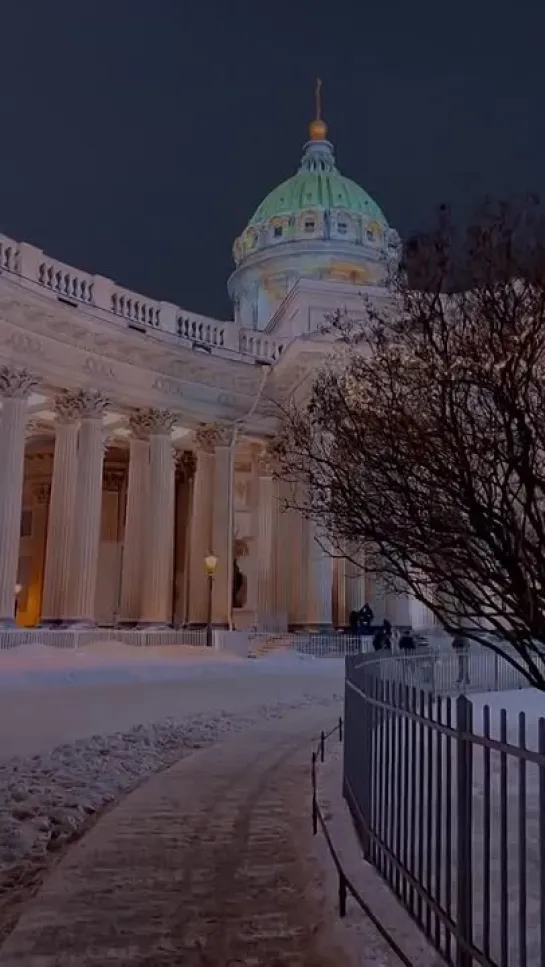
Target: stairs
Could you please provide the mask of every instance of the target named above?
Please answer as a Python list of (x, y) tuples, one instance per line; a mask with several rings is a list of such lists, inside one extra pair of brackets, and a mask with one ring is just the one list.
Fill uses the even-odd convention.
[(289, 649), (290, 639), (289, 635), (281, 634), (272, 634), (263, 633), (250, 636), (250, 645), (248, 655), (249, 658), (263, 658), (278, 650), (285, 650)]

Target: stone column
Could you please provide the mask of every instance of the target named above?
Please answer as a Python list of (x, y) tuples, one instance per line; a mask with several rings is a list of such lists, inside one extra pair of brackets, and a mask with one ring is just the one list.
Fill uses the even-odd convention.
[(139, 621), (142, 609), (142, 602), (145, 525), (149, 496), (149, 429), (146, 411), (137, 411), (130, 416), (129, 425), (131, 431), (127, 493), (122, 562), (121, 591), (119, 617), (121, 622), (135, 624)]
[(213, 585), (212, 608), (212, 619), (215, 626), (228, 627), (231, 621), (232, 609), (234, 545), (233, 518), (233, 471), (234, 467), (233, 438), (232, 429), (218, 429), (215, 453), (213, 502), (212, 513), (213, 520), (212, 529), (212, 550), (217, 559), (217, 567)]
[(171, 435), (176, 416), (168, 411), (149, 410), (148, 415), (150, 443), (149, 486), (147, 506), (141, 624), (167, 625), (172, 623), (172, 588), (173, 574), (175, 469)]
[(49, 483), (41, 483), (36, 485), (33, 491), (32, 536), (32, 559), (30, 569), (30, 576), (27, 597), (27, 623), (30, 627), (40, 623), (40, 619), (42, 603), (44, 576), (44, 565), (48, 525), (48, 517), (51, 488)]
[(275, 604), (274, 595), (274, 528), (277, 505), (275, 498), (275, 482), (273, 476), (273, 465), (269, 452), (264, 448), (257, 457), (258, 483), (257, 544), (257, 611), (259, 626), (267, 627), (267, 618), (271, 617), (274, 611)]
[[(286, 527), (288, 542), (290, 584), (289, 607), (289, 626), (293, 628), (303, 627), (306, 623), (307, 601), (307, 592), (309, 579), (308, 566), (308, 530), (305, 520), (297, 509), (287, 510)], [(299, 500), (297, 489), (294, 496), (295, 501)]]
[(54, 455), (46, 549), (44, 581), (41, 614), (43, 623), (56, 624), (68, 615), (68, 595), (74, 515), (77, 469), (78, 432), (81, 406), (81, 394), (65, 392), (58, 396), (55, 402), (56, 418)]
[(91, 390), (81, 392), (81, 421), (78, 445), (78, 465), (76, 487), (68, 612), (68, 621), (88, 624), (94, 622), (97, 572), (100, 539), (102, 496), (102, 478), (105, 442), (103, 426), (103, 415), (108, 402), (99, 392)]
[(331, 629), (332, 623), (333, 558), (325, 551), (326, 539), (314, 522), (310, 521), (307, 523), (309, 540), (308, 547), (308, 575), (306, 624), (309, 629), (318, 631)]
[(10, 625), (14, 624), (15, 604), (15, 588), (17, 579), (24, 471), (25, 437), (29, 395), (37, 383), (36, 379), (24, 370), (19, 371), (9, 366), (0, 366), (0, 396), (2, 400), (2, 410), (0, 418), (0, 619), (0, 625)]
[(348, 624), (347, 598), (346, 591), (346, 572), (348, 561), (343, 557), (334, 559), (333, 566), (333, 585), (334, 589), (333, 602), (333, 619), (336, 628), (345, 628)]
[(350, 549), (350, 559), (346, 559), (346, 609), (348, 617), (352, 611), (357, 611), (361, 610), (366, 602), (365, 558), (364, 551), (354, 547)]
[(192, 451), (188, 450), (177, 451), (176, 459), (175, 535), (174, 550), (174, 596), (173, 619), (175, 625), (180, 625), (186, 623), (188, 611), (188, 583), (189, 539), (193, 490), (193, 483), (196, 467), (196, 458)]
[(212, 512), (214, 485), (214, 449), (217, 438), (217, 433), (213, 426), (203, 426), (197, 430), (195, 435), (196, 451), (196, 469), (193, 484), (193, 497), (189, 543), (189, 590), (188, 615), (189, 623), (198, 626), (206, 625), (207, 620), (208, 598), (208, 587), (205, 566), (205, 559), (212, 551)]
[(277, 536), (275, 544), (275, 611), (287, 625), (290, 607), (290, 591), (292, 579), (291, 571), (293, 566), (290, 545), (291, 527), (293, 512), (285, 509), (285, 503), (289, 498), (289, 485), (280, 479), (277, 483), (277, 490), (276, 494), (277, 506), (275, 525), (277, 532)]

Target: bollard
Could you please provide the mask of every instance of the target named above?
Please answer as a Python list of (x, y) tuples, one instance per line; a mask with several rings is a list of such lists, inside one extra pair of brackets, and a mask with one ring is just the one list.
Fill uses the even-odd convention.
[(339, 888), (338, 892), (339, 898), (339, 914), (342, 919), (346, 916), (346, 908), (347, 892), (346, 881), (343, 873), (339, 870)]
[(325, 757), (325, 735), (324, 731), (321, 732), (320, 743), (320, 759), (322, 763), (324, 763)]
[(339, 722), (338, 726), (339, 732), (339, 740), (342, 744), (343, 738), (343, 722), (342, 717), (339, 717)]

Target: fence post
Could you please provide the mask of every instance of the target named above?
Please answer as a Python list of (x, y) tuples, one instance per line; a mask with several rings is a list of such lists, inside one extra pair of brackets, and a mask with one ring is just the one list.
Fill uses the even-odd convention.
[(312, 780), (312, 825), (313, 835), (317, 835), (318, 829), (318, 814), (316, 794), (316, 753), (313, 751), (312, 756), (311, 772)]
[(342, 871), (343, 870), (339, 870), (339, 888), (338, 892), (339, 898), (339, 914), (342, 919), (346, 916), (346, 909), (347, 891), (346, 880)]
[(322, 730), (320, 738), (320, 760), (323, 764), (325, 760), (325, 734), (323, 730)]
[(470, 952), (461, 945), (460, 940), (471, 945), (473, 938), (473, 897), (472, 874), (472, 810), (473, 776), (472, 719), (472, 703), (462, 695), (457, 698), (456, 706), (457, 718), (456, 782), (457, 794), (457, 914), (457, 948), (456, 967), (473, 967), (473, 958)]

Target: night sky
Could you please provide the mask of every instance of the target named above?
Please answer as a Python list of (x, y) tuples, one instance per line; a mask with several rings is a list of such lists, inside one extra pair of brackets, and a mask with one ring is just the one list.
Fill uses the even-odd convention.
[(481, 196), (536, 191), (545, 197), (545, 6), (534, 0), (414, 0), (109, 0), (4, 0), (0, 17), (1, 71), (0, 232), (35, 244), (61, 260), (111, 278), (145, 294), (208, 314), (231, 317), (225, 282), (232, 268), (231, 245), (265, 194), (297, 168), (313, 106), (314, 77), (322, 76), (324, 111), (341, 171), (363, 185), (403, 236), (430, 226), (437, 205), (445, 201), (462, 208)]

